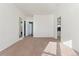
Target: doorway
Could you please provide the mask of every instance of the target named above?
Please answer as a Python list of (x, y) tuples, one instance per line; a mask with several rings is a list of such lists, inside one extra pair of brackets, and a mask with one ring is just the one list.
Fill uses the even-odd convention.
[(26, 35), (26, 21), (24, 21), (24, 38)]
[(28, 22), (28, 36), (33, 36), (33, 22)]
[(30, 32), (29, 30), (29, 36), (33, 36), (33, 22), (29, 22), (29, 28)]
[(61, 16), (57, 18), (57, 38), (60, 42), (61, 41)]

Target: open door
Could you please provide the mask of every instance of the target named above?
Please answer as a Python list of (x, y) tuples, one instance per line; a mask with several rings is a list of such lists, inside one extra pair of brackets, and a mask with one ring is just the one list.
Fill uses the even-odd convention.
[(23, 18), (19, 17), (19, 38), (21, 38), (23, 34), (22, 27), (23, 21), (22, 23), (22, 19)]

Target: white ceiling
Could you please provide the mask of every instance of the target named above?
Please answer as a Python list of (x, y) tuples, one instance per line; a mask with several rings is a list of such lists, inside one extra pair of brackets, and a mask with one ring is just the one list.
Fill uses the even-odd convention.
[(52, 14), (56, 8), (57, 4), (55, 3), (16, 3), (15, 5), (24, 13), (27, 15), (42, 14)]

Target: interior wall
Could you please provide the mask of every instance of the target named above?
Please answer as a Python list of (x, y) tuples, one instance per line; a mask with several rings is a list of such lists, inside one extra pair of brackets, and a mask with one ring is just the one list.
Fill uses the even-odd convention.
[(34, 18), (34, 25), (33, 29), (34, 27), (33, 31), (34, 37), (53, 37), (54, 35), (54, 31), (53, 33), (54, 29), (54, 20), (53, 15), (34, 15), (33, 20)]
[[(79, 40), (79, 4), (75, 3), (77, 4), (73, 3), (71, 4), (65, 3), (67, 4), (60, 4), (59, 3), (55, 16), (56, 14), (55, 19), (60, 16), (61, 16), (61, 28), (62, 26), (61, 30), (62, 28), (61, 33), (61, 37), (63, 42), (66, 43), (64, 42), (69, 42), (69, 41), (72, 43), (68, 43), (65, 45), (70, 45), (71, 44), (73, 49), (77, 50), (78, 52), (79, 50), (79, 46), (78, 48), (79, 42), (78, 38)], [(55, 25), (57, 24), (55, 21)], [(55, 26), (55, 27), (56, 27), (57, 26)]]
[(18, 24), (19, 20), (19, 16), (20, 17), (24, 18), (24, 15), (16, 8), (17, 7), (12, 4), (2, 3), (0, 3), (0, 51), (3, 50), (8, 47), (15, 43), (15, 42), (19, 40), (19, 22)]

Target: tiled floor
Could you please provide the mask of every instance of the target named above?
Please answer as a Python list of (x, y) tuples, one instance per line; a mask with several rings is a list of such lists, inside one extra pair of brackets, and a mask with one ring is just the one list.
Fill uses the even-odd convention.
[(63, 44), (55, 39), (51, 38), (37, 38), (27, 37), (25, 38), (22, 40), (21, 40), (10, 47), (6, 49), (1, 52), (0, 53), (1, 56), (76, 56), (79, 54), (77, 53), (72, 49), (63, 45)]

